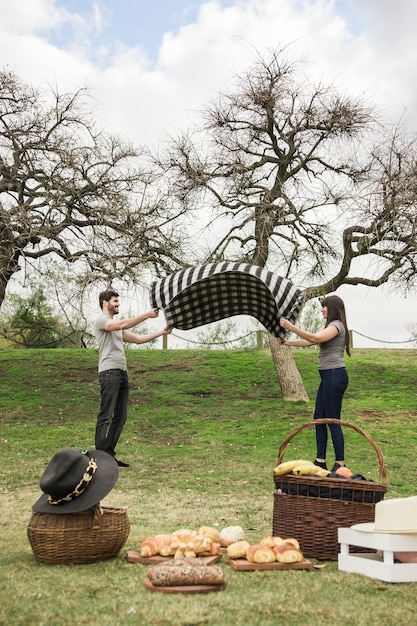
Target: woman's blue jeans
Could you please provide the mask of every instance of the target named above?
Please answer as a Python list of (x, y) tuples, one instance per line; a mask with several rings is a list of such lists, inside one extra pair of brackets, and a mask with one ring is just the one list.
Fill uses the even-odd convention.
[(116, 446), (123, 428), (126, 422), (128, 405), (129, 391), (129, 385), (127, 371), (120, 369), (110, 369), (99, 373), (99, 377), (101, 397), (100, 410), (97, 419), (95, 438), (95, 445), (96, 449), (103, 450), (114, 456)]
[[(319, 370), (321, 381), (317, 394), (314, 415), (314, 419), (329, 418), (340, 419), (343, 396), (345, 391), (348, 386), (348, 375), (346, 369), (343, 367), (329, 370)], [(330, 429), (336, 460), (344, 460), (344, 436), (341, 426), (334, 424), (324, 425), (326, 424), (316, 425), (316, 432), (317, 458), (326, 459), (328, 435), (327, 425)]]

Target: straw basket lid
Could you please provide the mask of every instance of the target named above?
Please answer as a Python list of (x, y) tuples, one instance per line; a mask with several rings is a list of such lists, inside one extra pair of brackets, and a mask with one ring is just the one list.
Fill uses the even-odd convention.
[(375, 521), (371, 523), (362, 523), (351, 526), (352, 529), (364, 532), (369, 532), (393, 534), (417, 534), (417, 496), (411, 496), (413, 497), (382, 500), (375, 505)]
[(71, 448), (64, 448), (56, 453), (47, 466), (40, 480), (40, 486), (43, 494), (32, 507), (33, 511), (40, 513), (66, 514), (84, 511), (95, 505), (111, 491), (117, 481), (119, 473), (119, 467), (113, 457), (104, 451), (97, 450), (81, 451)]

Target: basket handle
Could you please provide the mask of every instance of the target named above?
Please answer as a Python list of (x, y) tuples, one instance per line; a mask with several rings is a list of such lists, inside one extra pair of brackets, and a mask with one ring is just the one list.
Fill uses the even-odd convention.
[(364, 437), (371, 445), (374, 449), (378, 458), (380, 475), (379, 478), (381, 484), (388, 486), (387, 476), (385, 462), (382, 452), (370, 435), (365, 431), (359, 427), (351, 423), (337, 419), (324, 418), (318, 419), (303, 424), (299, 426), (283, 440), (279, 449), (277, 465), (281, 463), (287, 446), (291, 439), (301, 431), (306, 428), (310, 428), (317, 425), (324, 424), (336, 424), (350, 428), (356, 431)]

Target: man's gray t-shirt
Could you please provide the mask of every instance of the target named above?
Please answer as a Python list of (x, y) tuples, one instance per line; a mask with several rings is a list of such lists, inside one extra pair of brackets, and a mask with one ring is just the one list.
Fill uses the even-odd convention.
[(329, 326), (335, 326), (339, 332), (334, 338), (320, 345), (319, 361), (318, 368), (320, 370), (326, 370), (344, 367), (345, 334), (346, 336), (345, 328), (342, 322), (338, 320), (336, 320), (329, 323)]
[(123, 331), (108, 331), (104, 330), (104, 326), (111, 318), (107, 315), (103, 313), (95, 319), (93, 330), (99, 349), (99, 354), (98, 371), (99, 373), (109, 369), (127, 369), (127, 364), (123, 342)]

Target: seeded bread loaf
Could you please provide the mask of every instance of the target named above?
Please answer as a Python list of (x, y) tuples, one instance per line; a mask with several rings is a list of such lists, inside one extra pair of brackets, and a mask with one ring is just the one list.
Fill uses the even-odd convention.
[(147, 577), (154, 586), (164, 587), (173, 586), (212, 585), (221, 585), (225, 584), (225, 580), (223, 572), (220, 567), (213, 565), (208, 565), (197, 559), (171, 559), (173, 560), (158, 564), (149, 569)]

